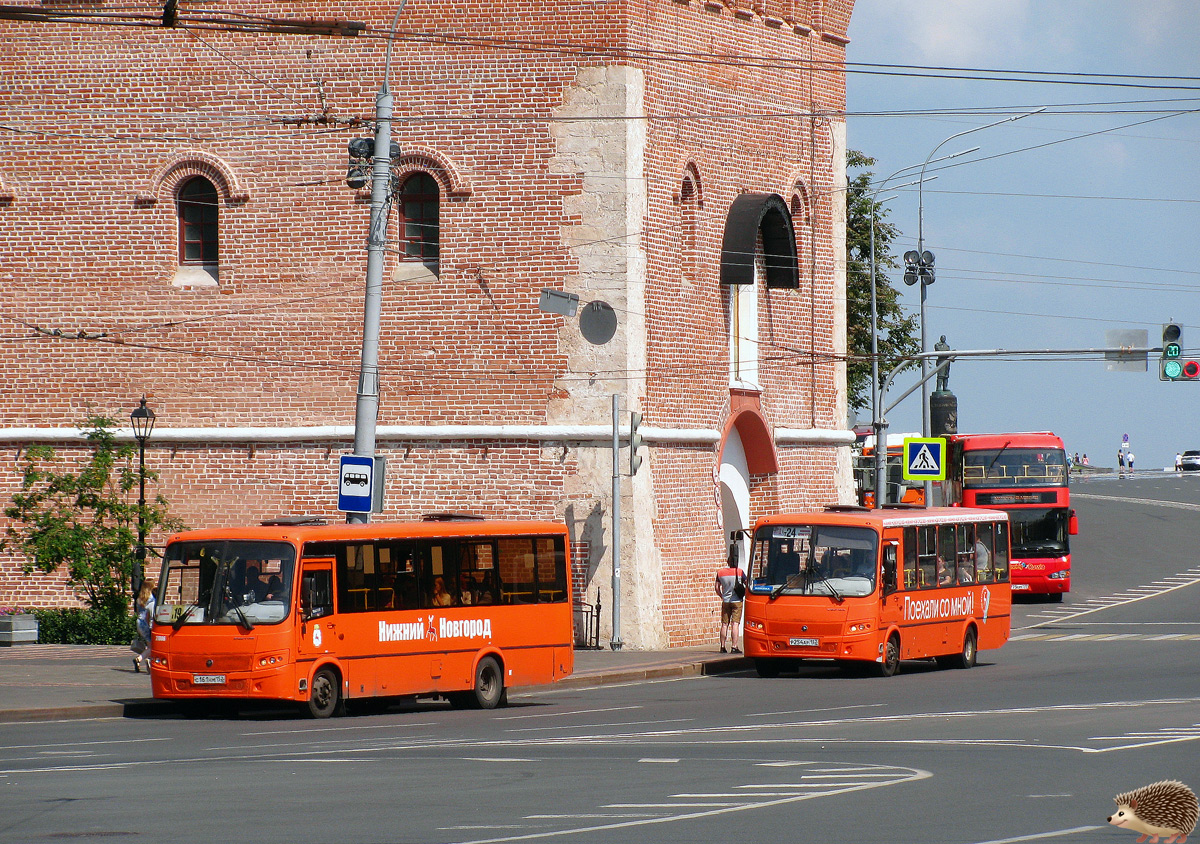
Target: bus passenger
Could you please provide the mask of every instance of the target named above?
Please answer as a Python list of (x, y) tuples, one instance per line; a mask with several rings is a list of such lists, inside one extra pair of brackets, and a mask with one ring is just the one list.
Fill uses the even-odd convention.
[(953, 585), (955, 576), (954, 568), (948, 564), (943, 557), (939, 555), (937, 560), (938, 586), (942, 586)]
[(982, 536), (977, 536), (974, 548), (975, 554), (975, 567), (977, 575), (977, 580), (981, 581), (985, 579), (990, 579), (987, 574), (990, 568), (990, 555), (986, 546), (983, 541)]
[(431, 606), (438, 607), (448, 607), (452, 605), (453, 601), (452, 596), (446, 591), (443, 577), (439, 576), (434, 579), (434, 586), (433, 593), (431, 597)]

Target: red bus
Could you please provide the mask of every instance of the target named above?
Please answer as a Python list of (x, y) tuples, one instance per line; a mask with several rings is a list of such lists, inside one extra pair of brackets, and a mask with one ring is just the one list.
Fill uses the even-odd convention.
[(999, 434), (957, 434), (948, 436), (948, 478), (944, 486), (946, 504), (999, 509), (1009, 513), (1012, 534), (1012, 587), (1015, 592), (1044, 595), (1055, 601), (1061, 601), (1064, 594), (1070, 591), (1071, 559), (1069, 537), (1078, 533), (1078, 523), (1070, 504), (1068, 480), (1068, 463), (1062, 439), (1050, 432)]
[(404, 524), (265, 523), (254, 527), (189, 531), (170, 537), (164, 552), (151, 645), (151, 675), (154, 697), (182, 701), (235, 699), (293, 701), (314, 718), (344, 713), (346, 702), (368, 709), (390, 696), (439, 695), (457, 706), (489, 709), (506, 703), (508, 687), (552, 683), (573, 671), (573, 631), (567, 530), (563, 524), (545, 522), (432, 519)]
[(975, 664), (978, 650), (1002, 647), (1010, 633), (1009, 543), (1008, 520), (1003, 512), (962, 508), (883, 508), (834, 507), (824, 511), (776, 515), (761, 519), (755, 525), (745, 605), (744, 647), (761, 677), (776, 677), (785, 666), (808, 658), (832, 659), (848, 663), (873, 663), (881, 676), (895, 675), (903, 659), (935, 658), (941, 663), (969, 669)]

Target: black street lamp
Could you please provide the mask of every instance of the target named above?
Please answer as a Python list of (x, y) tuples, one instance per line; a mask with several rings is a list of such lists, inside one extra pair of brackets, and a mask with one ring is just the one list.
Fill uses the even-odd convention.
[(131, 581), (131, 584), (135, 597), (140, 590), (144, 577), (146, 557), (145, 534), (145, 444), (150, 437), (155, 423), (155, 412), (147, 406), (145, 395), (140, 399), (140, 405), (131, 412), (130, 417), (134, 437), (137, 439), (139, 447), (139, 501), (138, 524), (138, 557)]

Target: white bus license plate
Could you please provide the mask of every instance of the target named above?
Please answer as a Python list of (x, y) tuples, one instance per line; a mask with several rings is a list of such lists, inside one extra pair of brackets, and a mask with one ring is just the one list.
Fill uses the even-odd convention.
[(226, 675), (220, 674), (197, 674), (193, 676), (193, 685), (224, 685), (226, 682)]
[(789, 646), (794, 647), (817, 647), (820, 641), (816, 638), (789, 638)]
[(1030, 588), (1030, 584), (1012, 584), (1011, 587), (1012, 591), (1028, 591)]

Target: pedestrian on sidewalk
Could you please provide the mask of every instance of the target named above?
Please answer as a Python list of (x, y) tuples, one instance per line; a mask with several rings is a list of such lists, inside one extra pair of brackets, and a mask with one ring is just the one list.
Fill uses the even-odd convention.
[(131, 644), (131, 648), (134, 652), (133, 663), (135, 672), (139, 674), (143, 666), (149, 673), (150, 665), (150, 653), (151, 631), (156, 602), (154, 596), (155, 584), (146, 578), (142, 583), (135, 601), (136, 621), (136, 636)]
[(1130, 451), (1127, 458), (1127, 463), (1129, 471), (1132, 475), (1134, 468), (1134, 455), (1132, 451)]
[(1175, 459), (1175, 473), (1182, 473), (1182, 457), (1181, 453), (1177, 452)]
[(725, 567), (718, 570), (715, 580), (715, 591), (721, 602), (720, 641), (720, 653), (726, 653), (726, 639), (730, 641), (731, 653), (741, 653), (739, 646), (739, 630), (742, 614), (742, 607), (746, 584), (746, 573), (737, 565), (738, 547), (735, 543), (730, 545), (729, 556)]

